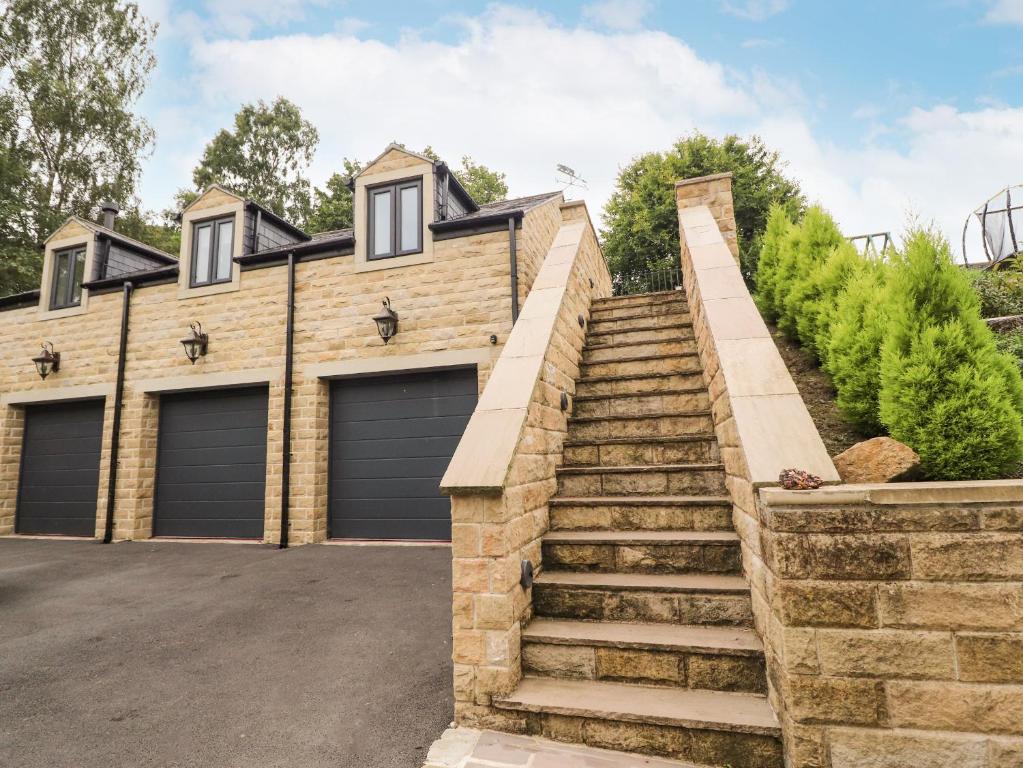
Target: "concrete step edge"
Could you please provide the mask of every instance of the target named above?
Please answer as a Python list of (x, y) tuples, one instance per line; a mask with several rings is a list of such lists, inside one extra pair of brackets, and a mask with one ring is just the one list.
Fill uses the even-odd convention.
[(586, 423), (602, 421), (623, 421), (641, 419), (658, 419), (678, 417), (697, 417), (712, 416), (711, 411), (706, 409), (680, 412), (661, 412), (649, 414), (640, 414), (628, 416), (573, 416), (569, 418), (569, 423)]
[(603, 400), (608, 400), (632, 398), (652, 397), (664, 395), (679, 395), (707, 393), (707, 388), (703, 385), (686, 388), (671, 388), (646, 392), (647, 391), (625, 393), (575, 396), (574, 399), (577, 402), (591, 402)]

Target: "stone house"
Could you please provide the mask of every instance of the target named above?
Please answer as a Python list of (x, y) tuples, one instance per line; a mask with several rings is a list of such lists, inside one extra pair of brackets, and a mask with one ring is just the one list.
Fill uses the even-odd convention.
[[(313, 236), (230, 190), (212, 186), (182, 212), (181, 254), (166, 254), (118, 233), (112, 209), (102, 226), (73, 216), (47, 239), (40, 290), (0, 299), (0, 320), (6, 353), (0, 372), (0, 535), (15, 532), (138, 539), (153, 536), (253, 538), (278, 543), (284, 516), (292, 545), (340, 538), (450, 539), (449, 501), (438, 493), (439, 481), (569, 206), (558, 192), (478, 206), (443, 164), (392, 144), (354, 180), (355, 227)], [(384, 343), (374, 319), (386, 300), (398, 318), (396, 333)], [(32, 363), (42, 344), (60, 359), (43, 379)]]

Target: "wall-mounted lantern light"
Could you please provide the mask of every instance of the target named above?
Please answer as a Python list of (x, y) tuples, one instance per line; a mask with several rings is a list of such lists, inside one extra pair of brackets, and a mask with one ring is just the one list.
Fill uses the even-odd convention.
[(55, 352), (51, 342), (43, 342), (41, 346), (41, 351), (39, 355), (32, 359), (41, 378), (45, 380), (50, 373), (55, 373), (59, 370), (60, 358), (60, 352)]
[(190, 323), (190, 331), (188, 335), (180, 341), (184, 348), (187, 357), (193, 365), (199, 357), (207, 355), (208, 345), (208, 334), (202, 331), (201, 323), (195, 322)]
[(391, 309), (389, 297), (384, 298), (382, 310), (372, 317), (377, 326), (378, 332), (385, 344), (397, 333), (398, 319), (397, 313)]

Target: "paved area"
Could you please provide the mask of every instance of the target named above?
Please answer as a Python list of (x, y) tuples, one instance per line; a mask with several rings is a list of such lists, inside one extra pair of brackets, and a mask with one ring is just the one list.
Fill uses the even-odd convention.
[(0, 538), (0, 766), (7, 768), (275, 768), (349, 767), (404, 768), (421, 765), (430, 745), (452, 721), (450, 642), (450, 550), (445, 547), (364, 547), (315, 545), (284, 550), (256, 545), (140, 542), (103, 545), (94, 542)]
[(446, 731), (431, 748), (424, 768), (698, 768), (693, 764), (559, 743), (545, 739), (463, 728), (454, 728)]

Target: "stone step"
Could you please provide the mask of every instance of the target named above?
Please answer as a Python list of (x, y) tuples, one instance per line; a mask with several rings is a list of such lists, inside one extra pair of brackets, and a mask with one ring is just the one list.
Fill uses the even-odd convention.
[(534, 582), (533, 591), (534, 610), (537, 616), (577, 620), (744, 626), (751, 626), (752, 619), (749, 588), (742, 576), (697, 574), (664, 574), (602, 573), (544, 570)]
[(596, 347), (626, 343), (683, 340), (693, 340), (695, 336), (691, 323), (679, 323), (641, 326), (625, 329), (606, 329), (594, 330), (592, 326), (586, 338), (586, 347)]
[(757, 694), (682, 689), (586, 680), (563, 680), (548, 678), (524, 678), (512, 694), (493, 700), (494, 707), (526, 714), (528, 730), (550, 737), (600, 747), (621, 749), (623, 744), (631, 751), (686, 760), (703, 765), (736, 768), (781, 768), (783, 761), (780, 726), (766, 698)]
[(611, 376), (668, 373), (691, 373), (702, 372), (701, 362), (695, 351), (689, 353), (662, 355), (631, 355), (611, 361), (583, 361), (580, 366), (581, 376), (585, 378), (597, 376)]
[(738, 574), (742, 572), (741, 555), (738, 536), (732, 531), (549, 531), (542, 539), (543, 564), (551, 569), (586, 572), (623, 573), (675, 573)]
[(559, 494), (574, 496), (629, 495), (714, 495), (726, 493), (724, 465), (719, 463), (697, 464), (679, 464), (624, 466), (611, 467), (598, 465), (564, 466), (556, 468)]
[(631, 341), (599, 346), (585, 346), (582, 351), (582, 359), (583, 363), (592, 362), (601, 362), (647, 356), (672, 356), (690, 354), (696, 354), (696, 344), (694, 339), (676, 339), (657, 341)]
[(570, 417), (569, 422), (567, 439), (576, 442), (593, 439), (607, 439), (657, 436), (662, 437), (675, 437), (684, 435), (705, 434), (713, 431), (713, 421), (710, 411), (694, 411), (686, 414), (674, 413), (656, 413), (626, 417)]
[(593, 416), (627, 416), (661, 412), (686, 412), (696, 410), (708, 410), (710, 406), (709, 394), (701, 381), (699, 385), (683, 388), (668, 388), (656, 391), (619, 394), (575, 395), (573, 414), (580, 417)]
[(702, 370), (683, 373), (648, 373), (582, 377), (576, 380), (576, 398), (583, 397), (618, 394), (639, 394), (645, 392), (655, 392), (665, 389), (688, 390), (706, 387)]
[(653, 315), (636, 308), (631, 314), (619, 314), (618, 316), (601, 318), (591, 316), (588, 325), (589, 333), (600, 334), (639, 328), (652, 328), (668, 326), (691, 325), (691, 316), (687, 307), (678, 306), (677, 311), (660, 313)]
[[(708, 463), (720, 461), (720, 452), (715, 434), (697, 434), (677, 437), (650, 437), (599, 439), (577, 441), (566, 441), (563, 446), (564, 466), (595, 465), (607, 466), (650, 465), (688, 463)], [(581, 410), (577, 400), (576, 413)]]
[(684, 290), (669, 290), (647, 293), (597, 298), (592, 300), (591, 307), (602, 309), (610, 307), (641, 306), (647, 306), (660, 303), (686, 301)]
[(728, 496), (586, 497), (555, 497), (549, 500), (550, 529), (554, 531), (587, 530), (645, 531), (662, 530), (705, 530), (709, 531), (732, 530), (732, 505)]
[(625, 624), (544, 619), (535, 619), (522, 633), (522, 658), (524, 675), (533, 676), (616, 681), (697, 689), (767, 693), (763, 647), (753, 630), (739, 628), (656, 624)]
[(677, 298), (665, 301), (643, 304), (605, 305), (591, 307), (590, 316), (590, 321), (595, 322), (619, 319), (630, 319), (644, 316), (648, 318), (663, 315), (683, 313), (689, 313), (688, 302), (683, 299)]

